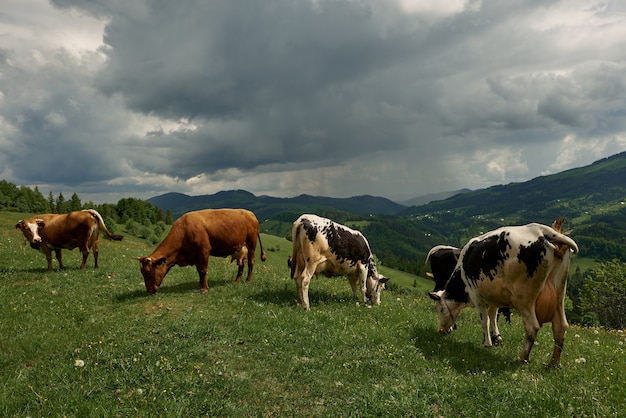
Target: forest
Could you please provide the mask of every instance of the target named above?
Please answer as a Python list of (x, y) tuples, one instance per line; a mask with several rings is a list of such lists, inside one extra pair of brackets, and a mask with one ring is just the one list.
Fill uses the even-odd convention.
[(4, 180), (0, 180), (0, 210), (34, 214), (47, 213), (64, 213), (84, 209), (95, 209), (102, 215), (109, 230), (114, 233), (118, 228), (123, 227), (127, 233), (147, 240), (154, 244), (160, 242), (168, 226), (173, 223), (172, 212), (168, 210), (164, 212), (159, 208), (141, 199), (129, 198), (120, 199), (117, 204), (96, 204), (91, 201), (83, 203), (77, 194), (73, 193), (69, 200), (60, 192), (56, 197), (51, 191), (46, 198), (36, 187), (32, 189), (24, 186), (19, 187)]
[[(626, 262), (625, 243), (626, 239), (626, 207), (610, 213), (593, 215), (572, 235), (580, 246), (585, 249), (585, 256), (595, 260), (594, 266), (582, 272), (579, 268), (570, 273), (570, 280), (568, 284), (568, 319), (573, 322), (591, 326), (602, 326), (619, 329), (626, 327)], [(368, 237), (377, 258), (386, 266), (421, 276), (425, 274), (424, 256), (432, 246), (443, 243), (460, 246), (478, 231), (485, 231), (500, 226), (499, 221), (487, 217), (475, 216), (467, 218), (448, 210), (422, 217), (364, 216), (336, 210), (326, 210), (318, 214), (358, 229)], [(156, 244), (162, 240), (174, 220), (171, 211), (162, 209), (144, 200), (132, 198), (122, 198), (115, 204), (96, 204), (90, 201), (83, 203), (76, 192), (67, 200), (61, 192), (55, 197), (51, 191), (46, 198), (38, 189), (16, 185), (0, 179), (0, 210), (24, 213), (62, 213), (89, 208), (95, 209), (100, 212), (111, 232), (126, 233)], [(290, 224), (299, 214), (287, 211), (262, 222), (263, 232), (290, 239)]]

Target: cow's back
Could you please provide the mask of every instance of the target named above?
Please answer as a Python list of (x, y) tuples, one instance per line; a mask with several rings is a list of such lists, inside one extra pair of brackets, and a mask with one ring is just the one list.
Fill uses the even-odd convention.
[(308, 264), (316, 266), (316, 273), (324, 272), (328, 275), (337, 275), (348, 274), (358, 267), (362, 268), (370, 262), (371, 252), (368, 242), (363, 235), (342, 225), (337, 224), (327, 219), (312, 215), (302, 215), (292, 225), (292, 237), (294, 245), (293, 258), (299, 272)]
[(236, 251), (241, 250), (242, 245), (246, 244), (251, 250), (255, 247), (258, 230), (258, 221), (252, 212), (242, 209), (208, 209), (186, 213), (177, 220), (171, 229), (181, 229), (177, 233), (185, 236), (185, 241), (196, 246), (203, 247), (209, 243), (212, 255), (222, 257), (230, 256)]
[(82, 244), (87, 245), (89, 248), (98, 237), (98, 223), (90, 213), (86, 211), (77, 211), (66, 214), (51, 214), (41, 215), (37, 217), (45, 220), (45, 227), (40, 229), (39, 233), (43, 241), (55, 247), (60, 248), (72, 249)]
[(471, 240), (463, 249), (461, 254), (462, 274), (469, 290), (478, 292), (483, 299), (499, 306), (517, 307), (535, 303), (548, 278), (553, 278), (559, 281), (563, 279), (563, 268), (568, 269), (570, 253), (564, 254), (565, 264), (555, 253), (555, 247), (531, 226), (505, 227)]

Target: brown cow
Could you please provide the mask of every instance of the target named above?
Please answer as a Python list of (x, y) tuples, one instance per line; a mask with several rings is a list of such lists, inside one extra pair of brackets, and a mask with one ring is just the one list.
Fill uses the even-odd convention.
[(106, 227), (102, 217), (96, 210), (89, 209), (62, 214), (44, 214), (21, 220), (16, 224), (15, 228), (21, 230), (31, 247), (45, 254), (48, 264), (48, 269), (52, 270), (52, 251), (54, 250), (60, 268), (64, 268), (61, 251), (63, 249), (71, 250), (78, 247), (83, 256), (80, 268), (84, 270), (91, 247), (93, 248), (94, 268), (98, 268), (98, 258), (99, 250), (98, 245), (100, 228), (104, 231), (108, 237), (114, 240), (122, 240), (123, 236), (110, 233)]
[(248, 268), (247, 281), (251, 281), (255, 259), (255, 251), (258, 238), (261, 249), (261, 260), (265, 262), (266, 256), (260, 238), (258, 220), (252, 212), (242, 209), (208, 209), (185, 213), (174, 224), (166, 237), (149, 256), (139, 258), (142, 273), (147, 292), (153, 295), (157, 291), (168, 271), (175, 265), (184, 266), (195, 265), (199, 275), (199, 285), (201, 293), (207, 293), (208, 285), (206, 276), (207, 272), (209, 256), (227, 257), (232, 256), (231, 261), (236, 259), (239, 269), (235, 282), (241, 281), (244, 259), (248, 259)]

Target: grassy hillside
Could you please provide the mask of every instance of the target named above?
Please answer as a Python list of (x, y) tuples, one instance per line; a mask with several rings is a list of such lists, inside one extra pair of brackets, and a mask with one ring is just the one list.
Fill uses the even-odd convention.
[(574, 327), (568, 331), (561, 370), (545, 370), (553, 345), (549, 327), (542, 328), (529, 365), (514, 361), (522, 346), (523, 326), (515, 314), (511, 325), (502, 324), (503, 346), (483, 349), (480, 326), (475, 312), (468, 310), (461, 315), (458, 330), (447, 336), (436, 334), (436, 318), (431, 301), (412, 285), (383, 293), (381, 306), (369, 308), (355, 304), (345, 279), (318, 278), (311, 285), (311, 312), (304, 312), (296, 303), (295, 285), (288, 277), (285, 259), (291, 248), (283, 238), (262, 236), (269, 258), (264, 264), (257, 260), (255, 277), (252, 283), (233, 284), (236, 266), (212, 257), (209, 264), (209, 294), (199, 295), (195, 268), (173, 268), (155, 296), (147, 296), (135, 257), (148, 254), (154, 246), (128, 236), (121, 242), (101, 240), (100, 269), (94, 270), (91, 256), (86, 270), (78, 270), (79, 252), (65, 252), (66, 271), (46, 271), (44, 256), (30, 249), (13, 226), (21, 214), (0, 213), (0, 376), (0, 415), (5, 416), (396, 416), (621, 416), (626, 406), (624, 362), (626, 334)]

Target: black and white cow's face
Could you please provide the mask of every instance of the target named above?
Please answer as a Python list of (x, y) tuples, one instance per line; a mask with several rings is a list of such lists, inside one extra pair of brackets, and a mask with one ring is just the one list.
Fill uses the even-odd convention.
[(445, 290), (439, 290), (438, 292), (429, 292), (429, 297), (435, 301), (435, 308), (439, 317), (439, 321), (438, 332), (446, 334), (451, 332), (454, 328), (456, 324), (456, 321), (462, 309), (469, 305), (468, 304), (451, 300), (446, 298)]
[(380, 305), (380, 300), (381, 292), (385, 289), (386, 283), (389, 279), (380, 274), (376, 273), (376, 274), (372, 276), (368, 276), (366, 284), (366, 296), (369, 301), (374, 305)]

